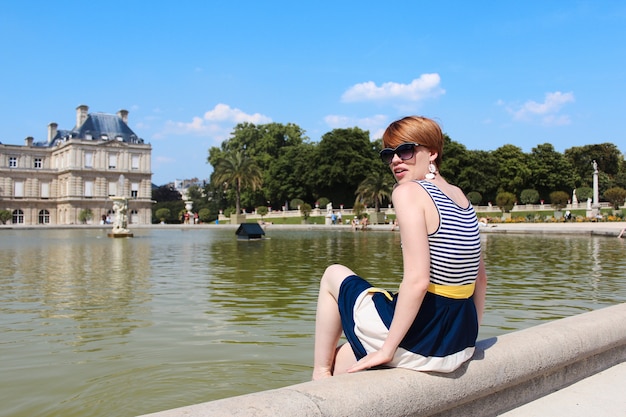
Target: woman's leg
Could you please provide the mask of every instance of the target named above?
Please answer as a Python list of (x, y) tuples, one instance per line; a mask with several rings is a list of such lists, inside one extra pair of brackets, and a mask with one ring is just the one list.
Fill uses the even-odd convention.
[(339, 352), (337, 345), (342, 332), (342, 328), (337, 301), (341, 284), (346, 277), (355, 274), (351, 269), (341, 265), (331, 265), (325, 271), (321, 280), (316, 314), (315, 337), (313, 380), (321, 379), (332, 376), (337, 352)]
[(336, 352), (334, 365), (333, 370), (333, 375), (337, 375), (347, 373), (348, 369), (352, 367), (357, 361), (352, 348), (349, 343), (345, 343), (338, 348)]

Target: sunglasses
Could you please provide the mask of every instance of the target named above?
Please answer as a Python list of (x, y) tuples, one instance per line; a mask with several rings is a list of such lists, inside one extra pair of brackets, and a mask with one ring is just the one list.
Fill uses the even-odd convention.
[(416, 143), (408, 142), (400, 145), (395, 148), (386, 148), (380, 151), (380, 155), (381, 159), (384, 163), (389, 165), (392, 162), (394, 155), (398, 155), (399, 158), (404, 161), (413, 158), (415, 154), (415, 148), (422, 145)]

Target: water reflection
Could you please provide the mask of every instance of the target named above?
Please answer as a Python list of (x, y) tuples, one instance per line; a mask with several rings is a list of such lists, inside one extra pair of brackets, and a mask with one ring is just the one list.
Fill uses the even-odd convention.
[[(319, 278), (328, 263), (344, 263), (377, 285), (395, 290), (402, 274), (399, 233), (303, 230), (269, 230), (265, 241), (237, 241), (232, 229), (194, 230), (141, 230), (131, 239), (109, 239), (103, 230), (3, 230), (0, 242), (0, 322), (2, 337), (0, 344), (3, 407), (0, 416), (109, 416), (131, 416), (306, 381), (310, 378), (315, 307)], [(626, 265), (624, 241), (613, 238), (566, 236), (513, 236), (489, 234), (482, 237), (490, 283), (481, 339), (586, 311), (626, 301)]]

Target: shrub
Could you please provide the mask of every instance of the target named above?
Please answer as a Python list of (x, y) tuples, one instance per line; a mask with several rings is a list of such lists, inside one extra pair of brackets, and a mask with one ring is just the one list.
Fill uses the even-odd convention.
[(258, 213), (263, 219), (263, 216), (267, 215), (269, 211), (269, 210), (267, 206), (260, 206), (256, 208), (257, 215)]
[(11, 211), (7, 210), (0, 210), (0, 222), (3, 224), (7, 224), (5, 223), (11, 220), (12, 220), (12, 215)]
[(619, 210), (620, 206), (623, 205), (626, 199), (626, 190), (620, 187), (613, 187), (606, 190), (603, 195), (606, 200), (612, 204), (614, 210)]
[(469, 200), (472, 205), (479, 205), (482, 201), (482, 195), (479, 193), (475, 191), (472, 191), (467, 194), (468, 201)]
[(499, 192), (496, 197), (496, 204), (503, 212), (507, 213), (511, 211), (514, 206), (516, 199), (515, 194), (508, 192)]
[(539, 193), (537, 190), (531, 189), (523, 189), (520, 195), (520, 200), (522, 204), (535, 204), (539, 199)]
[(78, 219), (81, 223), (85, 224), (90, 220), (93, 218), (93, 213), (91, 209), (83, 209), (85, 210), (81, 210), (79, 214)]
[(554, 191), (549, 194), (551, 205), (553, 207), (557, 210), (560, 210), (567, 206), (569, 196), (566, 192), (562, 191)]
[(306, 220), (308, 219), (311, 213), (312, 209), (311, 205), (307, 203), (304, 203), (300, 205), (300, 210), (303, 218)]
[(157, 209), (154, 216), (162, 222), (165, 222), (171, 215), (171, 211), (167, 208), (159, 208), (161, 209)]
[(580, 188), (576, 188), (576, 194), (578, 201), (586, 201), (591, 198), (593, 197), (593, 189), (590, 187), (578, 187)]
[(291, 200), (289, 204), (290, 204), (290, 209), (299, 209), (304, 203), (304, 201), (298, 198), (295, 198)]
[(328, 204), (330, 201), (329, 199), (325, 197), (320, 197), (317, 202), (320, 208), (325, 209)]
[(199, 220), (204, 223), (210, 222), (212, 220), (211, 217), (211, 211), (207, 208), (203, 208), (199, 210), (198, 215)]

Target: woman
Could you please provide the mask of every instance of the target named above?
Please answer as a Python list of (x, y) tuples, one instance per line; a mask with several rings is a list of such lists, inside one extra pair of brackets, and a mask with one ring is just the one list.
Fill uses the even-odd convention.
[[(487, 279), (480, 251), (480, 239), (476, 215), (470, 203), (459, 188), (448, 183), (439, 175), (438, 168), (441, 162), (444, 138), (438, 123), (424, 117), (410, 116), (392, 123), (383, 134), (383, 149), (380, 153), (382, 160), (389, 165), (397, 182), (392, 195), (400, 232), (403, 261), (403, 276), (397, 293), (392, 295), (369, 284), (344, 265), (332, 265), (327, 268), (321, 280), (317, 311), (313, 379), (319, 379), (347, 372), (354, 372), (383, 365), (426, 371), (451, 372), (472, 357), (484, 307)], [(343, 331), (349, 343), (336, 347)]]

